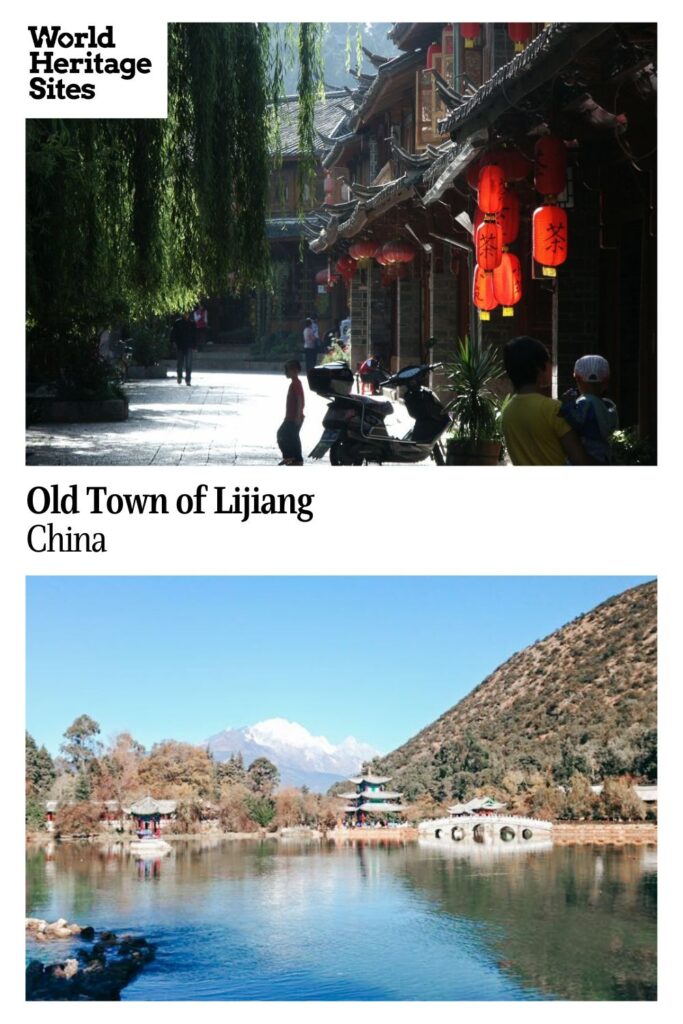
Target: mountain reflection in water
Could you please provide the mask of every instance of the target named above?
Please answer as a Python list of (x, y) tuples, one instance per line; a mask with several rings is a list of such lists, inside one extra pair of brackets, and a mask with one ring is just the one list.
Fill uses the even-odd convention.
[[(27, 915), (140, 933), (158, 944), (157, 958), (122, 995), (126, 1000), (409, 1000), (652, 999), (656, 998), (656, 851), (650, 848), (562, 847), (518, 852), (473, 849), (471, 856), (426, 844), (348, 845), (226, 841), (218, 839), (174, 843), (170, 856), (140, 861), (121, 848), (72, 843), (29, 852), (27, 859)], [(53, 960), (67, 955), (67, 942), (29, 948), (29, 955)]]

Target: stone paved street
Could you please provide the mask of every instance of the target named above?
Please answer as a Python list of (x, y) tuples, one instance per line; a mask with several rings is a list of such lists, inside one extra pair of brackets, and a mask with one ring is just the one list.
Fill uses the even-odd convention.
[[(173, 374), (165, 380), (129, 382), (126, 386), (130, 404), (128, 421), (120, 423), (69, 424), (32, 426), (27, 432), (27, 465), (193, 465), (274, 465), (281, 457), (274, 437), (284, 414), (287, 381), (282, 373), (197, 372), (192, 379), (192, 386), (178, 385)], [(320, 437), (326, 401), (310, 391), (304, 381), (306, 396), (306, 418), (302, 431), (302, 447), (305, 457)], [(395, 403), (396, 414), (392, 419), (397, 434), (403, 434), (411, 421), (403, 408)]]

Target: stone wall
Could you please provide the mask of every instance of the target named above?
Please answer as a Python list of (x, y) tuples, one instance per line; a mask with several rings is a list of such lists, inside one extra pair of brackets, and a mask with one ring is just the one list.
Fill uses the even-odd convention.
[(627, 822), (560, 822), (554, 824), (552, 832), (553, 842), (557, 845), (584, 844), (594, 844), (605, 845), (612, 844), (623, 845), (634, 844), (638, 845), (649, 844), (657, 844), (657, 824), (652, 822), (635, 823)]

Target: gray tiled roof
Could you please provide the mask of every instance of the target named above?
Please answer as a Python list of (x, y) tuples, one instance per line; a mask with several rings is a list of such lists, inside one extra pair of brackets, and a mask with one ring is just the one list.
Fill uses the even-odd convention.
[[(299, 96), (291, 96), (286, 98), (279, 108), (280, 120), (280, 134), (282, 156), (296, 156), (299, 152), (298, 123)], [(343, 90), (326, 93), (325, 99), (316, 103), (314, 121), (316, 130), (327, 136), (333, 136), (336, 129), (345, 117), (344, 112), (336, 105), (348, 98), (348, 94)], [(324, 148), (323, 144), (317, 139), (318, 146), (320, 150)]]
[(176, 801), (172, 800), (156, 800), (147, 795), (144, 799), (131, 804), (129, 809), (130, 813), (142, 815), (158, 813), (161, 814), (170, 814), (175, 812), (176, 808)]
[(577, 49), (592, 37), (596, 37), (608, 28), (608, 24), (551, 23), (539, 33), (527, 47), (485, 81), (467, 101), (450, 112), (439, 124), (439, 131), (443, 134), (452, 132), (465, 125), (477, 114), (484, 113), (496, 97), (504, 97), (514, 84), (521, 83), (554, 54), (573, 44), (575, 40)]

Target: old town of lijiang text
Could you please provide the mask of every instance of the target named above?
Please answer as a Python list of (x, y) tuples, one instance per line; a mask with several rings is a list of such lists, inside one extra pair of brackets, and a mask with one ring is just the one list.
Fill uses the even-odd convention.
[[(62, 31), (61, 26), (35, 26), (28, 26), (34, 48), (29, 51), (30, 65), (29, 96), (34, 99), (92, 99), (95, 95), (95, 82), (80, 84), (73, 81), (65, 82), (63, 78), (55, 76), (71, 75), (88, 76), (115, 75), (128, 82), (140, 74), (149, 74), (152, 68), (152, 61), (146, 57), (117, 57), (97, 51), (102, 50), (112, 50), (116, 48), (112, 26), (107, 26), (99, 33), (95, 26), (88, 26), (87, 31), (75, 32)], [(73, 50), (79, 51), (76, 56), (56, 55), (55, 50)]]
[[(38, 516), (95, 515), (161, 515), (178, 514), (182, 516), (208, 514), (237, 516), (240, 523), (246, 523), (252, 516), (267, 515), (294, 516), (297, 521), (305, 523), (313, 519), (312, 503), (315, 495), (311, 493), (262, 493), (258, 487), (235, 487), (231, 490), (223, 486), (198, 485), (194, 491), (179, 494), (172, 503), (165, 493), (118, 493), (104, 486), (89, 486), (83, 489), (83, 501), (76, 483), (62, 489), (55, 484), (48, 486), (35, 486), (28, 493), (27, 502), (30, 513)], [(30, 550), (36, 553), (106, 552), (105, 536), (100, 532), (77, 531), (51, 521), (34, 524), (28, 531), (27, 542)]]

